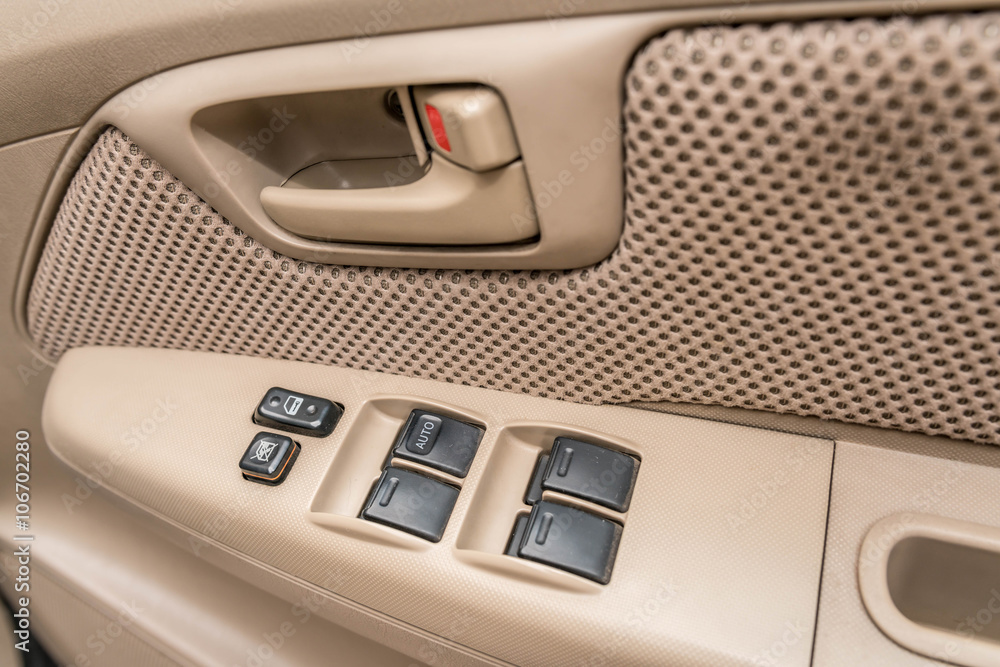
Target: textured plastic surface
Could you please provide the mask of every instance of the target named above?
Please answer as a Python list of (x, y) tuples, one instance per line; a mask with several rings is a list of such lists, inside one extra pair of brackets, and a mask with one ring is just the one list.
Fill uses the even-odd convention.
[[(384, 374), (241, 356), (148, 349), (91, 348), (71, 351), (60, 362), (49, 385), (43, 417), (46, 438), (53, 451), (78, 470), (91, 470), (120, 446), (118, 435), (148, 416), (157, 399), (169, 395), (177, 409), (142, 446), (130, 452), (99, 481), (114, 492), (189, 531), (193, 538), (212, 541), (298, 580), (310, 581), (340, 596), (422, 630), (514, 664), (580, 663), (597, 657), (613, 663), (652, 665), (677, 662), (718, 666), (747, 664), (784, 631), (787, 619), (802, 619), (803, 641), (788, 648), (785, 660), (792, 665), (808, 665), (824, 538), (832, 442), (613, 406), (589, 406)], [(451, 413), (475, 415), (487, 431), (440, 542), (421, 549), (360, 539), (317, 524), (308, 513), (344, 444), (368, 432), (369, 405), (405, 404), (417, 398), (425, 405), (455, 405)], [(610, 584), (606, 586), (503, 553), (538, 450), (521, 444), (527, 425), (545, 433), (595, 437), (643, 459)], [(272, 386), (293, 386), (311, 395), (338, 397), (346, 405), (342, 424), (326, 439), (302, 437), (303, 448), (292, 475), (278, 488), (249, 484), (234, 473), (234, 463), (258, 429), (244, 412)], [(489, 486), (495, 484), (518, 504), (495, 527), (468, 520), (472, 511), (489, 514)], [(163, 469), (188, 444), (201, 452), (201, 464), (184, 476), (164, 480)], [(508, 452), (524, 452), (511, 474), (499, 465), (500, 446)], [(642, 624), (626, 624), (622, 641), (607, 641), (636, 610), (643, 610)], [(367, 495), (374, 478), (355, 483)], [(408, 410), (389, 426), (394, 434)], [(329, 576), (332, 563), (340, 576)]]
[[(905, 667), (913, 665), (938, 665), (942, 662), (908, 651), (882, 633), (866, 611), (859, 589), (859, 573), (878, 566), (881, 558), (896, 541), (894, 535), (916, 526), (920, 513), (1000, 528), (1000, 505), (993, 500), (1000, 485), (1000, 467), (930, 457), (837, 441), (828, 534), (817, 626), (814, 664), (818, 667), (844, 667), (863, 664), (881, 664)], [(900, 519), (883, 525), (884, 532), (874, 540), (875, 549), (862, 553), (862, 546), (874, 525), (893, 515)], [(938, 658), (960, 657), (966, 649), (967, 643), (962, 638), (943, 644), (947, 650)], [(982, 593), (982, 608), (991, 603), (993, 593), (986, 589)], [(960, 633), (959, 625), (964, 619), (956, 618), (952, 627)]]

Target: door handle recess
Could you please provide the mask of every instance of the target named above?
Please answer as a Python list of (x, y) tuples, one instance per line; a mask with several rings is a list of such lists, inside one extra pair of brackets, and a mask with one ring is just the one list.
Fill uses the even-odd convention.
[(308, 185), (313, 180), (303, 172), (292, 177), (282, 187), (268, 186), (261, 191), (260, 201), (267, 214), (283, 228), (305, 237), (322, 240), (395, 245), (483, 245), (519, 242), (538, 237), (539, 231), (522, 160), (518, 160), (506, 166), (482, 173), (471, 171), (432, 153), (430, 168), (424, 176), (405, 185), (351, 189), (315, 188)]

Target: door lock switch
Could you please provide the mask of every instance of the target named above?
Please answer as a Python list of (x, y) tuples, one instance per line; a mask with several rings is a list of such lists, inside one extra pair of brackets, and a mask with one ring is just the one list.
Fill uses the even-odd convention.
[(362, 512), (362, 517), (412, 534), (432, 542), (440, 541), (459, 493), (458, 488), (409, 470), (389, 466), (384, 469)]
[(520, 557), (556, 567), (606, 585), (610, 580), (623, 528), (620, 524), (582, 510), (547, 501), (540, 501), (534, 505), (518, 551)]
[(413, 91), (418, 114), (426, 137), (433, 151), (454, 163), (476, 172), (486, 172), (508, 164), (518, 158), (520, 153), (512, 125), (503, 100), (494, 89), (482, 85), (417, 86)]
[(413, 410), (401, 430), (394, 447), (393, 453), (396, 457), (428, 466), (463, 479), (468, 473), (484, 432), (480, 427), (448, 417), (423, 410)]
[(254, 422), (263, 426), (279, 429), (296, 434), (317, 437), (324, 437), (331, 434), (344, 411), (343, 406), (323, 398), (300, 393), (273, 386), (265, 395), (257, 407), (254, 416)]
[(262, 484), (274, 486), (282, 483), (286, 478), (300, 451), (300, 446), (286, 436), (268, 432), (259, 432), (254, 438), (241, 459), (239, 465), (244, 479)]
[(639, 463), (634, 457), (603, 447), (565, 437), (557, 437), (553, 445), (548, 465), (542, 483), (542, 488), (578, 497), (620, 512), (626, 511), (629, 505), (635, 480), (638, 472)]

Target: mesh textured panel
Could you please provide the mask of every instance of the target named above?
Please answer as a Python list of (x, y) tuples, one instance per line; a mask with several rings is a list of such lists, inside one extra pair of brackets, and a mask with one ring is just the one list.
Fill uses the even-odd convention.
[(565, 272), (448, 271), (346, 268), (295, 261), (265, 248), (229, 224), (116, 129), (102, 135), (69, 188), (41, 260), (28, 305), (30, 331), (44, 352), (56, 358), (69, 347), (87, 344), (160, 346), (307, 360), (596, 403), (644, 400), (703, 402), (804, 415), (1000, 443), (997, 410), (1000, 365), (998, 249), (1000, 198), (1000, 40), (996, 13), (882, 22), (867, 20), (673, 31), (646, 44), (626, 77), (626, 224), (620, 247), (594, 268)]

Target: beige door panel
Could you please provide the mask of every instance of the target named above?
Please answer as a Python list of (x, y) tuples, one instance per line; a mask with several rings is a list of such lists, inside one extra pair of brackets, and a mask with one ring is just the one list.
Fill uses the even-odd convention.
[[(889, 1), (750, 3), (728, 7), (660, 0), (412, 4), (181, 0), (170, 9), (58, 2), (12, 6), (0, 20), (6, 109), (0, 129), (0, 146), (0, 424), (32, 433), (33, 632), (62, 664), (135, 665), (273, 664), (485, 665), (620, 664), (992, 664), (996, 655), (993, 601), (1000, 451), (996, 415), (996, 143), (997, 13), (997, 2), (917, 2), (921, 17)], [(382, 123), (384, 93), (424, 84), (487, 84), (502, 98), (516, 136), (518, 189), (529, 183), (541, 233), (487, 230), (507, 245), (436, 248), (325, 243), (327, 192), (301, 238), (267, 216), (259, 195), (315, 178), (294, 162), (305, 149), (329, 177), (326, 131), (303, 123), (280, 151), (223, 178), (260, 103), (307, 98), (310, 118), (363, 99), (341, 118)], [(545, 500), (573, 504), (622, 526), (620, 549), (608, 585), (504, 553), (535, 460), (559, 434), (600, 442), (641, 461), (631, 506), (620, 512), (547, 490)], [(437, 544), (358, 517), (397, 433), (412, 408), (426, 408), (484, 425), (487, 431), (467, 478), (429, 473), (461, 490), (444, 535)], [(265, 391), (276, 384), (340, 401), (347, 411), (331, 437), (299, 437), (303, 449), (284, 484), (270, 488), (241, 479), (236, 462), (258, 430), (249, 416)], [(430, 164), (413, 108), (374, 152)], [(557, 195), (552, 189), (581, 146), (599, 136), (605, 148)], [(14, 542), (0, 534), (0, 592), (14, 600)], [(12, 474), (0, 479), (1, 514), (14, 516)], [(917, 534), (941, 538), (933, 549), (903, 539)], [(954, 550), (962, 542), (987, 548), (986, 556)], [(361, 130), (347, 153), (370, 150)], [(887, 24), (837, 18), (891, 15)], [(379, 198), (361, 198), (366, 220)], [(930, 605), (941, 580), (955, 584)], [(750, 165), (725, 161), (745, 150)], [(623, 117), (624, 134), (604, 136)]]
[[(43, 414), (47, 443), (70, 465), (83, 472), (105, 462), (101, 483), (125, 499), (186, 528), (194, 537), (228, 546), (260, 563), (320, 585), (332, 566), (343, 575), (327, 585), (331, 593), (492, 657), (518, 664), (577, 662), (599, 655), (627, 664), (663, 664), (664, 659), (703, 664), (745, 664), (793, 625), (801, 633), (787, 655), (792, 664), (808, 664), (823, 544), (832, 449), (831, 442), (617, 407), (593, 407), (427, 381), (298, 363), (176, 351), (88, 348), (68, 352), (55, 371)], [(545, 566), (501, 555), (516, 516), (503, 497), (521, 499), (533, 459), (510, 467), (509, 436), (540, 449), (547, 442), (524, 432), (525, 423), (538, 424), (538, 438), (550, 438), (555, 428), (626, 446), (642, 459), (634, 491), (610, 584), (602, 586)], [(342, 526), (367, 524), (355, 514), (361, 507), (326, 510), (320, 490), (359, 446), (385, 457), (406, 411), (387, 411), (398, 418), (396, 426), (373, 438), (364, 418), (379, 397), (406, 397), (411, 407), (453, 406), (451, 413), (478, 415), (487, 430), (441, 542), (415, 549)], [(256, 405), (270, 386), (283, 386), (342, 402), (346, 411), (333, 435), (320, 439), (299, 436), (303, 449), (286, 481), (274, 488), (242, 480), (236, 463), (259, 428), (250, 418)], [(118, 436), (157, 411), (157, 401), (177, 405), (140, 446), (126, 447)], [(342, 527), (334, 530), (310, 519), (328, 510)], [(369, 488), (378, 467), (346, 479)], [(609, 635), (623, 638), (608, 646)]]
[[(956, 534), (968, 533), (962, 521), (1000, 529), (1000, 508), (994, 500), (1000, 469), (953, 460), (939, 459), (838, 441), (831, 494), (829, 526), (820, 600), (814, 664), (819, 667), (866, 664), (916, 665), (940, 664), (939, 659), (958, 664), (982, 664), (964, 662), (981, 642), (992, 643), (993, 631), (982, 633), (983, 621), (998, 622), (990, 607), (997, 608), (992, 583), (981, 590), (981, 602), (971, 610), (972, 620), (959, 617), (944, 626), (953, 637), (941, 641), (941, 629), (920, 633), (918, 628), (910, 628), (924, 638), (904, 648), (885, 635), (870, 617), (858, 585), (859, 572), (871, 577), (871, 570), (885, 566), (884, 558), (902, 534), (920, 528), (922, 514), (957, 522)], [(990, 616), (977, 621), (974, 617), (981, 608)], [(911, 651), (926, 650), (938, 661)], [(869, 535), (877, 525), (879, 532), (873, 536)]]
[[(48, 649), (64, 664), (95, 665), (141, 665), (144, 661), (128, 661), (127, 654), (136, 651), (160, 653), (165, 664), (200, 665), (261, 664), (290, 667), (323, 664), (333, 654), (342, 665), (412, 665), (417, 658), (419, 639), (412, 640), (411, 657), (385, 647), (394, 641), (391, 633), (373, 633), (369, 626), (366, 638), (330, 622), (328, 604), (319, 593), (305, 589), (283, 591), (285, 599), (264, 591), (262, 577), (245, 580), (216, 566), (197, 542), (168, 543), (147, 516), (133, 516), (110, 504), (97, 487), (104, 465), (65, 476), (43, 456), (35, 459), (40, 468), (33, 512), (37, 523), (31, 583), (32, 611), (38, 614), (36, 626)], [(15, 598), (16, 561), (9, 554), (22, 543), (4, 541), (2, 560), (5, 593)], [(351, 622), (342, 611), (337, 620)]]

